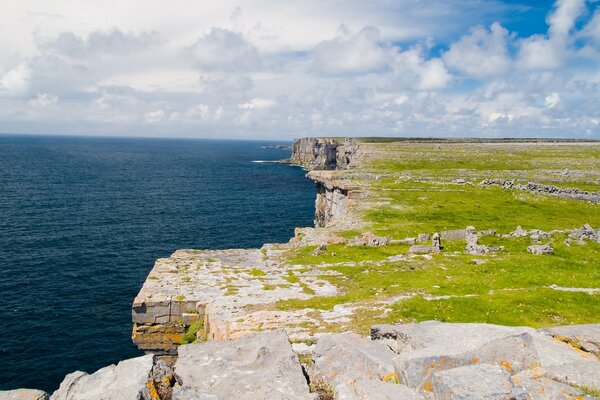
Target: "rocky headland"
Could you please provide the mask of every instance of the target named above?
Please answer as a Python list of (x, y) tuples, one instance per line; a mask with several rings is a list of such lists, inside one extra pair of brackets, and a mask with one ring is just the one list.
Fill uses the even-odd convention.
[[(53, 395), (31, 390), (0, 392), (0, 399), (162, 399), (593, 399), (600, 395), (600, 327), (596, 312), (600, 291), (594, 258), (600, 247), (600, 231), (597, 227), (599, 171), (573, 161), (583, 159), (577, 154), (565, 161), (554, 155), (558, 170), (535, 165), (523, 170), (485, 154), (512, 153), (526, 143), (418, 141), (387, 142), (326, 138), (305, 138), (294, 141), (289, 163), (303, 167), (316, 186), (315, 227), (298, 229), (288, 243), (266, 244), (261, 249), (179, 250), (167, 258), (157, 260), (132, 306), (133, 342), (147, 354), (91, 373), (75, 372), (68, 375)], [(597, 153), (598, 143), (562, 143), (527, 141), (533, 155), (541, 147), (564, 157), (565, 149), (577, 153), (582, 145)], [(553, 207), (558, 215), (537, 220), (537, 211), (549, 212)], [(518, 221), (511, 214), (525, 203), (528, 209)], [(454, 205), (457, 217), (446, 217), (442, 207)], [(474, 215), (487, 218), (476, 229)], [(541, 301), (561, 295), (556, 305)], [(581, 305), (573, 317), (571, 300)], [(480, 322), (490, 321), (507, 321), (510, 326)], [(503, 221), (497, 207), (508, 209)], [(508, 307), (499, 300), (518, 299)], [(457, 168), (448, 163), (460, 154)], [(572, 253), (582, 262), (581, 266), (570, 259)], [(569, 271), (551, 274), (566, 265)], [(542, 273), (552, 282), (539, 280)], [(423, 167), (418, 160), (429, 160)]]

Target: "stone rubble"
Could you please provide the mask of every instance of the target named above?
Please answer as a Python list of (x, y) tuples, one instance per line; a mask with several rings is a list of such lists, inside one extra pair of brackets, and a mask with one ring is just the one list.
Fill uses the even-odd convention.
[(546, 244), (542, 245), (531, 245), (527, 247), (527, 251), (532, 254), (537, 255), (552, 255), (554, 254), (554, 250), (549, 244)]
[(487, 179), (479, 183), (483, 186), (488, 186), (495, 185), (500, 186), (505, 189), (510, 189), (515, 190), (526, 191), (533, 194), (541, 194), (564, 198), (584, 201), (599, 204), (600, 202), (600, 192), (590, 192), (574, 188), (563, 189), (550, 185), (546, 185), (530, 182), (524, 185), (515, 183), (516, 182), (513, 180), (491, 179)]

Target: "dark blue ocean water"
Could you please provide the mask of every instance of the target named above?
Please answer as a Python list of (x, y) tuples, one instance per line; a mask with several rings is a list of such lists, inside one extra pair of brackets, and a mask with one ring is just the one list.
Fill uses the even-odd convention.
[(131, 342), (131, 303), (156, 259), (170, 254), (178, 248), (206, 248), (257, 247), (266, 242), (287, 241), (293, 234), (294, 226), (311, 226), (314, 212), (314, 186), (298, 168), (278, 164), (250, 162), (254, 160), (273, 160), (287, 157), (290, 152), (260, 147), (267, 143), (232, 141), (0, 136), (0, 390), (24, 387), (54, 390), (66, 374), (79, 369), (92, 372), (111, 363), (141, 354)]

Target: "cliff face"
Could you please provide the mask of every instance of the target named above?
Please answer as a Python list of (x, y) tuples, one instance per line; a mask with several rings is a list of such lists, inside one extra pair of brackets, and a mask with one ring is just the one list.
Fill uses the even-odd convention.
[(332, 170), (349, 168), (358, 150), (358, 143), (353, 139), (347, 138), (342, 141), (330, 138), (302, 138), (295, 140), (292, 146), (291, 163), (301, 166), (306, 169), (311, 170)]
[(315, 219), (314, 221), (315, 227), (323, 227), (346, 214), (348, 209), (348, 190), (346, 189), (327, 184), (327, 182), (316, 181), (316, 188), (317, 194), (315, 204)]
[[(351, 168), (358, 157), (359, 144), (353, 139), (348, 137), (342, 141), (329, 138), (301, 138), (294, 141), (292, 148), (291, 163), (301, 166), (311, 171), (330, 170), (339, 170)], [(316, 182), (315, 221), (315, 227), (323, 227), (345, 215), (348, 209), (348, 188), (342, 187), (327, 176), (322, 174), (309, 173), (308, 177)]]

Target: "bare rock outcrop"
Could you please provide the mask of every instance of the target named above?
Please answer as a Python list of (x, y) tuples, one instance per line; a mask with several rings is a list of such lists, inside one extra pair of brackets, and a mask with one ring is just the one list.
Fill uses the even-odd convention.
[(148, 355), (122, 361), (116, 365), (105, 367), (92, 374), (79, 371), (74, 372), (66, 376), (59, 388), (50, 396), (50, 400), (129, 400), (133, 399), (146, 400), (158, 399), (148, 392), (148, 385), (152, 378), (151, 374), (154, 363), (154, 355)]
[(49, 398), (48, 394), (44, 391), (33, 389), (15, 389), (17, 390), (0, 391), (0, 400), (48, 400)]
[(281, 330), (252, 335), (233, 341), (203, 343), (180, 346), (179, 357), (175, 366), (176, 377), (179, 384), (173, 389), (173, 400), (217, 399), (262, 400), (315, 399), (314, 395), (310, 393), (308, 385), (297, 357), (293, 351), (285, 332)]

